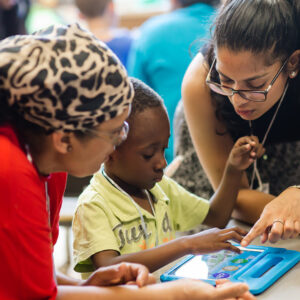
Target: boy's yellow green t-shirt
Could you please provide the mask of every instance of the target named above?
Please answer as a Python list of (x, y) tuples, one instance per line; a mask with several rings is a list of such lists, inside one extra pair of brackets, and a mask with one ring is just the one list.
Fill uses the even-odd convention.
[(149, 191), (154, 197), (154, 204), (155, 216), (150, 213), (139, 206), (139, 209), (145, 221), (148, 238), (146, 243), (145, 235), (142, 224), (140, 215), (138, 210), (130, 198), (111, 184), (104, 176), (101, 170), (93, 176), (89, 185), (80, 196), (78, 202), (73, 221), (72, 227), (74, 240), (73, 245), (73, 253), (75, 266), (74, 269), (79, 272), (92, 272), (94, 269), (90, 257), (95, 253), (106, 250), (114, 250), (120, 253), (121, 255), (140, 251), (169, 241), (175, 238), (175, 232), (189, 230), (202, 223), (208, 212), (210, 203), (206, 200), (190, 193), (174, 181), (166, 176)]

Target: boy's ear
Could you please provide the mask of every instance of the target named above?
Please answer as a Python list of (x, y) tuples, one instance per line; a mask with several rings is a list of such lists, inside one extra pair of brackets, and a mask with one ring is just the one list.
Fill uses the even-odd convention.
[(105, 166), (109, 168), (112, 168), (114, 164), (115, 160), (115, 158), (114, 151), (113, 153), (109, 155), (107, 161), (105, 162)]
[(114, 160), (112, 156), (113, 155), (109, 155), (106, 163), (109, 164), (111, 164)]
[(117, 158), (117, 151), (116, 150), (112, 152), (109, 156), (108, 161), (111, 162), (115, 161)]
[(67, 154), (67, 153), (72, 151), (73, 148), (72, 147), (71, 143), (70, 134), (65, 133), (60, 131), (56, 131), (51, 134), (52, 138), (53, 146), (56, 151), (62, 154)]

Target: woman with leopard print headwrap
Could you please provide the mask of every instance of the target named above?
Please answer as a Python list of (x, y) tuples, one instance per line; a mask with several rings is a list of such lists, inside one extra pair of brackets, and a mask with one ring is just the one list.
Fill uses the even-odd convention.
[[(243, 284), (235, 284), (227, 283), (216, 288), (199, 281), (180, 281), (173, 283), (146, 286), (153, 281), (146, 268), (140, 265), (127, 263), (99, 269), (86, 281), (74, 280), (55, 273), (52, 258), (52, 246), (57, 241), (59, 212), (66, 181), (66, 172), (79, 177), (89, 175), (97, 171), (102, 163), (109, 155), (127, 136), (128, 125), (125, 121), (128, 115), (133, 94), (132, 87), (124, 68), (112, 52), (102, 43), (89, 33), (83, 30), (78, 25), (51, 27), (28, 36), (15, 36), (0, 42), (0, 146), (1, 150), (0, 165), (0, 254), (3, 271), (0, 276), (0, 291), (1, 299), (88, 299), (161, 299), (207, 299), (208, 295), (216, 300), (243, 294), (248, 287)], [(144, 288), (136, 289), (121, 287), (102, 287), (110, 285), (123, 284), (130, 282)]]

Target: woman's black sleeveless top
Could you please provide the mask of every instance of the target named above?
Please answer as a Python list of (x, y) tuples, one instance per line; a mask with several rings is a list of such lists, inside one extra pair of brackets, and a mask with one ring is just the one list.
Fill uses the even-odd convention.
[[(298, 91), (298, 98), (292, 95), (297, 95), (294, 90), (297, 88), (294, 81), (290, 85), (276, 116), (265, 143), (266, 152), (264, 156), (258, 160), (258, 168), (263, 182), (268, 182), (270, 185), (270, 192), (276, 195), (289, 186), (295, 184), (300, 184), (300, 96)], [(229, 106), (226, 105), (227, 112), (225, 113), (227, 118), (232, 114), (235, 125), (230, 124), (230, 120), (225, 120), (229, 132), (234, 140), (242, 136), (252, 134), (258, 136), (260, 143), (263, 139), (278, 105), (279, 101), (267, 112), (258, 119), (252, 121), (252, 130), (250, 129), (249, 122), (241, 119), (234, 111), (232, 106), (228, 100)], [(251, 173), (252, 168), (249, 168), (248, 175)]]

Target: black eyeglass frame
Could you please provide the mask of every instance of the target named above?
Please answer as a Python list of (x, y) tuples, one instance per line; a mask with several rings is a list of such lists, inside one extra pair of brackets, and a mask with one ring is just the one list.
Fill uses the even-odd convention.
[[(213, 68), (216, 63), (216, 58), (214, 58), (214, 60), (207, 75), (206, 79), (206, 83), (210, 89), (219, 94), (230, 97), (237, 93), (238, 94), (243, 98), (247, 100), (247, 101), (258, 102), (265, 102), (267, 99), (267, 95), (273, 85), (285, 66), (288, 61), (288, 58), (286, 59), (272, 80), (269, 85), (264, 91), (258, 90), (236, 90), (232, 88), (225, 85), (220, 84), (211, 80), (211, 72)], [(243, 92), (256, 94), (260, 94), (264, 95), (264, 99), (260, 100), (256, 100), (250, 99), (246, 97), (242, 94)], [(221, 93), (223, 87), (231, 91), (231, 94)], [(214, 85), (215, 86), (219, 89), (221, 89), (220, 94), (219, 92), (212, 89), (210, 85)]]
[(89, 132), (93, 134), (95, 137), (100, 138), (110, 143), (114, 146), (116, 147), (120, 145), (121, 143), (125, 141), (128, 135), (129, 131), (129, 126), (128, 122), (124, 121), (122, 126), (118, 132), (117, 133), (113, 133), (101, 132), (100, 133), (93, 129), (89, 129), (87, 128), (86, 127), (85, 132)]

